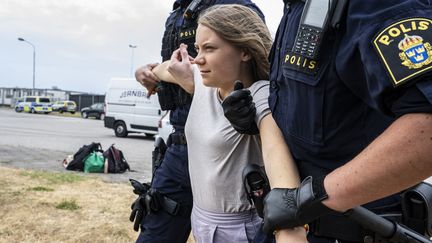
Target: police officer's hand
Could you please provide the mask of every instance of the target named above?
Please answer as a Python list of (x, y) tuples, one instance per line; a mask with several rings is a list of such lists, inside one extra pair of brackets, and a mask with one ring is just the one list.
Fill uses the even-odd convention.
[(132, 203), (131, 208), (132, 211), (130, 215), (129, 220), (134, 223), (133, 229), (136, 231), (138, 231), (140, 227), (141, 223), (143, 219), (147, 214), (147, 212), (146, 207), (144, 203), (144, 199), (145, 195), (139, 195), (137, 199)]
[(152, 71), (153, 68), (159, 65), (158, 63), (151, 63), (153, 64), (148, 64), (142, 67), (138, 68), (135, 72), (135, 76), (136, 80), (148, 90), (148, 97), (156, 92), (157, 82), (158, 84), (159, 80), (154, 74)]
[(243, 89), (243, 85), (240, 81), (236, 81), (234, 85), (234, 91), (227, 96), (222, 103), (223, 108), (225, 117), (229, 120), (234, 129), (241, 134), (245, 134), (254, 135), (259, 133), (259, 130), (257, 126), (255, 121), (256, 111), (255, 104), (251, 95), (250, 91), (247, 89)]
[(301, 184), (299, 188), (289, 189), (275, 188), (267, 195), (264, 201), (264, 221), (263, 230), (268, 233), (270, 233), (277, 229), (290, 228), (304, 225), (320, 217), (321, 216), (334, 211), (323, 204), (322, 201), (328, 197), (323, 185), (323, 177), (315, 180), (311, 177), (307, 177)]

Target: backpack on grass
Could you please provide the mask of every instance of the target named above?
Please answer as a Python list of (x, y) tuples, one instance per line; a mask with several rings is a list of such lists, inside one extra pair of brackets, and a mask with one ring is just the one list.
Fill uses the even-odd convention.
[(91, 144), (82, 146), (73, 156), (73, 160), (69, 162), (66, 168), (68, 170), (83, 171), (84, 169), (84, 162), (87, 157), (93, 152), (103, 152), (101, 144), (99, 143), (92, 142)]
[(102, 173), (104, 172), (105, 160), (101, 152), (92, 152), (89, 156), (88, 155), (84, 161), (84, 172), (89, 173)]
[(108, 162), (108, 173), (122, 173), (126, 171), (126, 170), (130, 171), (130, 167), (123, 155), (122, 151), (114, 147), (113, 143), (103, 154), (103, 155)]

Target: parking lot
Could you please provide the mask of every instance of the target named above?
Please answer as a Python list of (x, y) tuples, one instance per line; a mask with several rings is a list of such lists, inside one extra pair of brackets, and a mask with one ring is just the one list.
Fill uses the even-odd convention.
[(89, 119), (85, 119), (74, 117), (60, 116), (52, 114), (39, 114), (17, 113), (12, 109), (8, 108), (0, 108), (0, 165), (3, 166), (59, 171), (66, 171), (61, 163), (66, 156), (75, 153), (81, 146), (95, 142), (101, 143), (104, 150), (108, 148), (111, 144), (115, 144), (118, 149), (122, 150), (133, 172), (127, 172), (123, 174), (93, 174), (103, 177), (104, 180), (118, 182), (125, 182), (130, 178), (132, 178), (144, 181), (150, 180), (151, 172), (151, 152), (153, 148), (153, 138), (146, 137), (142, 134), (132, 134), (125, 138), (119, 138), (115, 136), (113, 130), (105, 128), (102, 120)]

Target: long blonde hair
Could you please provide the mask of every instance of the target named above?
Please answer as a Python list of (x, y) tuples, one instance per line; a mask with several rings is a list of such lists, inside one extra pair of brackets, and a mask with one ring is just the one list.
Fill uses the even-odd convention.
[(233, 45), (251, 55), (250, 65), (253, 72), (254, 82), (258, 80), (269, 80), (269, 65), (268, 57), (272, 43), (271, 35), (266, 25), (256, 12), (248, 7), (236, 4), (225, 4), (223, 5), (215, 5), (202, 12), (198, 20), (198, 24), (204, 25), (216, 32), (219, 36)]

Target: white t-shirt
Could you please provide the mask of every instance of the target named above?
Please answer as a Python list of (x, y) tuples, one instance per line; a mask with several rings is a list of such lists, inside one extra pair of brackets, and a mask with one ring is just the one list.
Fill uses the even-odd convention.
[[(193, 66), (194, 71), (195, 89), (191, 106), (185, 128), (186, 137), (188, 145), (189, 169), (194, 202), (199, 207), (210, 212), (221, 213), (233, 213), (246, 211), (252, 208), (248, 200), (242, 181), (242, 172), (247, 163), (252, 163), (262, 165), (263, 163), (261, 148), (261, 141), (259, 135), (244, 135), (237, 132), (225, 117), (217, 89), (204, 86), (201, 75), (196, 65)], [(262, 118), (271, 113), (268, 105), (269, 81), (257, 81), (249, 88), (257, 109), (256, 121), (259, 126)]]

